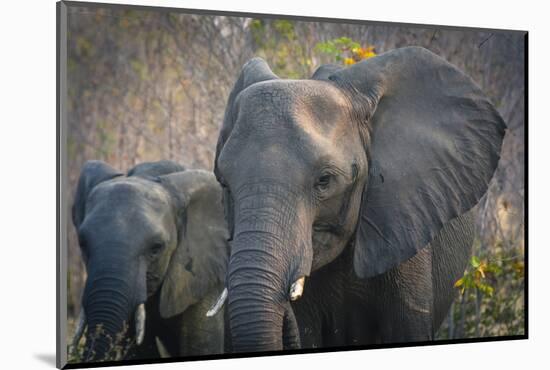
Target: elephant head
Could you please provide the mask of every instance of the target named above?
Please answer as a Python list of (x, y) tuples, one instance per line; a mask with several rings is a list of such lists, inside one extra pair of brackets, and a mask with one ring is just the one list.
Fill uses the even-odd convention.
[(228, 310), (233, 346), (236, 351), (272, 351), (299, 345), (295, 318), (289, 301), (307, 293), (307, 276), (336, 259), (346, 247), (353, 248), (353, 269), (360, 278), (369, 278), (383, 273), (409, 259), (428, 244), (447, 222), (471, 209), (485, 193), (498, 161), (506, 125), (475, 82), (454, 66), (423, 48), (409, 47), (391, 51), (344, 69), (336, 66), (322, 66), (310, 80), (281, 80), (273, 73), (262, 59), (256, 58), (245, 64), (229, 98), (216, 150), (215, 174), (224, 189), (224, 204), (232, 242), (228, 270)]
[(199, 170), (182, 171), (183, 167), (168, 161), (140, 164), (128, 172), (127, 177), (102, 161), (88, 161), (82, 169), (75, 196), (72, 215), (87, 273), (79, 325), (74, 341), (76, 344), (87, 326), (85, 361), (102, 360), (126, 323), (139, 346), (143, 340), (146, 320), (145, 303), (150, 296), (159, 293), (159, 313), (164, 318), (169, 318), (181, 313), (198, 301), (211, 289), (224, 281), (228, 254), (226, 243), (228, 237), (221, 204), (221, 189), (212, 173)]

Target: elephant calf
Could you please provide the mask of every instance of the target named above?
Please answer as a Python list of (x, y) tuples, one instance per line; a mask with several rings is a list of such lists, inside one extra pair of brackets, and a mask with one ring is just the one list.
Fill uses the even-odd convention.
[(182, 356), (221, 353), (223, 349), (224, 327), (222, 312), (209, 319), (205, 314), (223, 288), (228, 256), (227, 242), (228, 234), (223, 217), (221, 190), (213, 174), (199, 170), (186, 170), (175, 162), (165, 161), (139, 164), (125, 175), (101, 161), (89, 161), (83, 166), (75, 196), (72, 214), (88, 276), (82, 298), (82, 309), (73, 345), (77, 343), (87, 327), (84, 361), (99, 361), (109, 356), (115, 338), (127, 328), (124, 338), (136, 343), (134, 356), (144, 358), (172, 355)]

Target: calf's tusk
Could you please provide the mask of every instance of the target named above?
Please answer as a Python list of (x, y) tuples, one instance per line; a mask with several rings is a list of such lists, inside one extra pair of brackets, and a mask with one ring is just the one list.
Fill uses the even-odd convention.
[(141, 345), (143, 341), (145, 332), (145, 320), (146, 318), (145, 307), (143, 303), (139, 305), (138, 306), (135, 313), (135, 322), (136, 340), (137, 345)]
[(86, 325), (86, 317), (85, 312), (83, 308), (81, 308), (78, 319), (78, 322), (74, 337), (72, 342), (73, 350), (77, 350), (76, 349), (81, 338), (84, 332)]
[(214, 305), (207, 311), (206, 315), (207, 317), (211, 317), (217, 314), (223, 306), (227, 298), (228, 292), (227, 288), (224, 288), (224, 289)]
[(291, 301), (295, 301), (301, 297), (303, 293), (305, 278), (306, 277), (302, 277), (298, 279), (291, 285), (291, 286), (289, 294), (290, 298)]
[(168, 358), (172, 357), (170, 353), (168, 351), (159, 337), (155, 337), (155, 340), (157, 348), (162, 359), (163, 358)]

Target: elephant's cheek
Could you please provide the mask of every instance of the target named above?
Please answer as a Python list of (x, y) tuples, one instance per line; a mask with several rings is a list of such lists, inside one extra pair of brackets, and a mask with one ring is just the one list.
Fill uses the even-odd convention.
[(159, 259), (151, 262), (147, 267), (147, 296), (150, 297), (154, 295), (159, 290), (162, 285), (167, 273), (169, 267), (171, 255), (167, 253), (162, 255)]
[(341, 254), (347, 243), (345, 239), (328, 232), (314, 232), (312, 237), (313, 251), (312, 272), (322, 267), (331, 262)]
[(147, 288), (146, 286), (147, 294), (147, 298), (149, 298), (153, 296), (157, 292), (161, 285), (161, 278), (155, 274), (149, 274), (148, 272), (147, 277)]

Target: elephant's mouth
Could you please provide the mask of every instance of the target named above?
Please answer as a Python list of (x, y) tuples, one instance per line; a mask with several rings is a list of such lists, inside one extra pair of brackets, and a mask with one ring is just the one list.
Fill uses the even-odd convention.
[(323, 222), (317, 222), (313, 224), (312, 231), (313, 258), (311, 271), (314, 271), (326, 265), (340, 254), (345, 246), (347, 238), (345, 228), (338, 224)]
[(344, 226), (340, 225), (326, 222), (315, 222), (312, 227), (314, 232), (315, 233), (324, 234), (328, 234), (333, 235), (337, 237), (340, 237), (345, 234)]
[(334, 233), (335, 232), (335, 228), (331, 224), (325, 223), (314, 223), (313, 226), (313, 230), (316, 232), (330, 232)]

